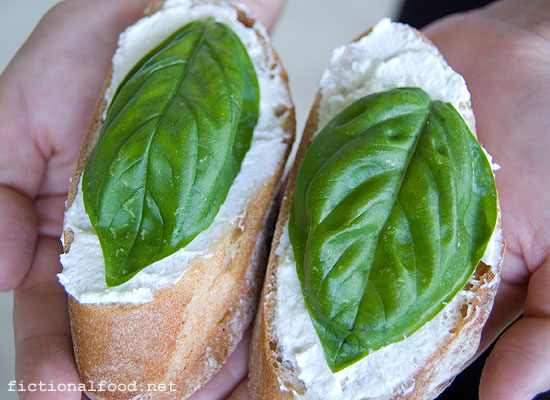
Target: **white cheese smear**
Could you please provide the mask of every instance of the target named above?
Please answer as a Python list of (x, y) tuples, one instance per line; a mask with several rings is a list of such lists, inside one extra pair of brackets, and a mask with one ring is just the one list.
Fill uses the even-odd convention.
[[(175, 253), (145, 268), (127, 282), (119, 286), (108, 288), (105, 282), (105, 266), (99, 241), (84, 208), (81, 186), (69, 210), (65, 213), (64, 230), (70, 228), (75, 235), (68, 254), (61, 255), (63, 270), (58, 277), (68, 293), (81, 303), (129, 303), (138, 304), (152, 301), (157, 291), (177, 283), (185, 273), (191, 260), (196, 257), (207, 258), (211, 256), (210, 249), (235, 223), (239, 218), (243, 218), (248, 204), (254, 194), (275, 171), (287, 147), (283, 141), (292, 135), (282, 129), (282, 123), (287, 117), (287, 113), (277, 113), (281, 106), (292, 108), (292, 103), (281, 79), (279, 66), (271, 69), (275, 63), (275, 55), (263, 46), (254, 29), (245, 27), (237, 19), (237, 13), (234, 8), (212, 3), (187, 0), (167, 0), (161, 10), (129, 27), (120, 35), (116, 52), (113, 58), (113, 70), (111, 83), (104, 96), (109, 104), (119, 84), (136, 63), (177, 30), (190, 22), (214, 17), (216, 21), (225, 24), (235, 32), (247, 49), (257, 75), (260, 91), (260, 111), (250, 148), (242, 163), (241, 169), (211, 226), (200, 234), (189, 244)], [(264, 37), (268, 37), (265, 29), (257, 21), (254, 26)]]
[[(384, 347), (337, 373), (332, 373), (326, 363), (323, 350), (306, 308), (296, 270), (296, 265), (289, 239), (288, 220), (275, 253), (279, 258), (276, 275), (276, 306), (273, 328), (284, 360), (289, 361), (306, 388), (305, 396), (293, 393), (295, 398), (306, 399), (358, 400), (396, 393), (405, 394), (413, 390), (415, 386), (403, 387), (403, 383), (412, 377), (419, 366), (423, 366), (442, 342), (452, 334), (449, 329), (455, 319), (460, 317), (460, 307), (473, 293), (462, 290), (454, 298), (437, 316), (405, 340)], [(321, 100), (317, 133), (335, 116), (358, 99), (369, 94), (397, 87), (413, 86), (423, 88), (433, 99), (452, 103), (475, 134), (474, 116), (470, 108), (470, 96), (463, 78), (448, 66), (434, 46), (420, 38), (404, 25), (384, 19), (375, 26), (371, 33), (358, 41), (334, 50), (328, 67), (320, 81)], [(501, 231), (498, 227), (491, 239), (483, 260), (496, 273), (502, 249)], [(465, 361), (472, 355), (466, 355)], [(287, 390), (282, 384), (281, 390)], [(493, 170), (498, 168), (493, 163)]]

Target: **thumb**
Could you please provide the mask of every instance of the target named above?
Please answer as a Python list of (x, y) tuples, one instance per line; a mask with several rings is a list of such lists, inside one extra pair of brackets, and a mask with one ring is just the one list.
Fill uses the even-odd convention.
[(506, 398), (521, 400), (532, 399), (536, 394), (550, 389), (550, 255), (531, 275), (525, 304), (524, 317), (511, 326), (499, 339), (486, 362), (481, 379), (480, 390), (480, 400), (498, 400)]
[(268, 33), (272, 31), (279, 17), (286, 2), (286, 0), (240, 0), (248, 6), (252, 13), (258, 20), (262, 22), (268, 31)]

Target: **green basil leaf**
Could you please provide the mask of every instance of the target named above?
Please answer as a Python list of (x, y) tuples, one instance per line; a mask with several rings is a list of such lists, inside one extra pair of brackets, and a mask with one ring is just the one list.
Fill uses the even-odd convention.
[(401, 88), (367, 96), (355, 102), (332, 120), (315, 138), (307, 151), (297, 177), (289, 224), (289, 231), (305, 301), (324, 350), (328, 365), (334, 371), (340, 370), (385, 345), (403, 340), (435, 316), (466, 283), (486, 250), (497, 220), (496, 191), (492, 169), (483, 151), (456, 110), (449, 104), (432, 100), (419, 88)]
[(98, 236), (104, 254), (107, 286), (116, 286), (128, 280), (145, 267), (173, 253), (188, 243), (211, 224), (240, 169), (243, 158), (249, 148), (259, 112), (259, 91), (256, 73), (245, 48), (236, 35), (226, 26), (210, 19), (190, 23), (178, 31), (150, 53), (131, 71), (119, 87), (109, 108), (96, 146), (87, 162), (83, 177), (83, 189), (85, 209)]

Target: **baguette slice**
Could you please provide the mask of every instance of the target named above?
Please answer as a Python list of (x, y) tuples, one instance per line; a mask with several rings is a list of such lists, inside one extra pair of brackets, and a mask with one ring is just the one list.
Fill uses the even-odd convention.
[[(220, 212), (199, 244), (205, 248), (197, 248), (193, 240), (194, 253), (168, 273), (181, 276), (174, 284), (158, 287), (156, 282), (144, 283), (155, 269), (154, 263), (126, 283), (142, 287), (118, 291), (127, 284), (104, 291), (96, 287), (106, 284), (100, 277), (96, 286), (86, 287), (85, 278), (79, 278), (91, 264), (101, 274), (103, 266), (97, 239), (90, 238), (91, 226), (83, 208), (79, 183), (87, 159), (96, 142), (107, 104), (105, 93), (113, 92), (119, 84), (111, 82), (117, 74), (116, 67), (112, 70), (105, 84), (83, 143), (68, 195), (63, 240), (65, 253), (60, 257), (65, 270), (58, 277), (69, 293), (69, 308), (75, 356), (82, 382), (86, 384), (88, 396), (93, 399), (184, 399), (204, 385), (221, 367), (241, 339), (255, 312), (261, 283), (265, 272), (266, 249), (274, 218), (275, 201), (285, 164), (295, 133), (295, 114), (289, 91), (286, 72), (270, 43), (265, 29), (243, 7), (224, 1), (173, 1), (153, 0), (139, 23), (148, 20), (146, 32), (163, 31), (155, 40), (146, 37), (137, 46), (143, 55), (134, 57), (136, 62), (175, 30), (191, 21), (182, 20), (179, 25), (177, 18), (207, 18), (211, 15), (225, 23), (228, 17), (248, 36), (240, 38), (249, 52), (260, 81), (260, 115), (251, 146), (226, 200), (238, 205), (237, 209)], [(129, 70), (134, 66), (124, 64), (124, 56), (119, 51), (130, 39), (123, 35), (118, 42), (119, 67)], [(246, 178), (257, 169), (263, 170), (262, 180), (258, 182)], [(270, 87), (269, 94), (262, 93), (264, 83)], [(175, 19), (176, 29), (167, 28)], [(171, 9), (180, 7), (176, 15)], [(275, 156), (266, 154), (270, 148)], [(151, 298), (138, 297), (144, 293)], [(165, 270), (160, 268), (159, 278)], [(208, 233), (211, 228), (218, 231)]]
[(475, 122), (467, 89), (463, 78), (448, 66), (438, 51), (424, 35), (410, 27), (384, 20), (381, 22), (348, 45), (336, 49), (320, 83), (320, 87), (308, 118), (295, 164), (289, 178), (276, 228), (260, 305), (254, 328), (250, 360), (249, 391), (252, 399), (374, 399), (378, 400), (401, 399), (431, 399), (436, 397), (468, 363), (478, 348), (482, 328), (489, 315), (498, 286), (500, 266), (504, 250), (499, 220), (488, 249), (468, 283), (440, 313), (411, 336), (398, 343), (387, 345), (334, 375), (327, 366), (321, 346), (304, 303), (288, 233), (288, 220), (298, 168), (307, 149), (317, 132), (336, 115), (354, 101), (368, 94), (396, 87), (417, 86), (426, 91), (432, 98), (452, 103), (466, 121), (475, 136)]

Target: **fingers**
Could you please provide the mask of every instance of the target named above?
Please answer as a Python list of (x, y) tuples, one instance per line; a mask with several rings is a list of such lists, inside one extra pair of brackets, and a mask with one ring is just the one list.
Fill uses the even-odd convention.
[(72, 345), (69, 336), (53, 335), (33, 339), (28, 341), (21, 346), (16, 356), (16, 382), (22, 387), (18, 387), (20, 400), (73, 400), (81, 399), (81, 393), (78, 389), (79, 379), (78, 373), (72, 359)]
[(33, 199), (39, 191), (43, 194), (61, 194), (66, 190), (83, 136), (109, 68), (111, 58), (115, 49), (119, 32), (141, 15), (148, 0), (125, 0), (109, 1), (73, 0), (60, 3), (44, 16), (31, 35), (0, 77), (0, 117), (2, 121), (0, 157), (0, 183), (13, 187)]
[(64, 193), (59, 195), (39, 196), (34, 201), (37, 218), (38, 219), (37, 228), (38, 235), (45, 235), (57, 238), (61, 236), (63, 229), (63, 219), (65, 208), (65, 202), (68, 194)]
[(480, 387), (480, 400), (497, 400), (505, 398), (524, 400), (532, 399), (537, 393), (550, 389), (550, 256), (545, 262), (534, 271), (530, 279), (525, 305), (524, 317), (509, 328), (501, 337), (496, 344), (484, 367)]
[(19, 393), (21, 400), (29, 400), (38, 399), (42, 400), (55, 399), (78, 400), (82, 396), (78, 390), (69, 390), (68, 385), (74, 385), (72, 389), (76, 389), (79, 382), (79, 376), (74, 362), (67, 306), (67, 298), (62, 288), (57, 281), (56, 274), (60, 269), (59, 261), (60, 243), (56, 238), (40, 237), (37, 243), (37, 249), (32, 268), (22, 284), (14, 291), (14, 307), (13, 318), (15, 337), (16, 365), (16, 380), (28, 390)]
[(220, 371), (199, 391), (192, 396), (189, 400), (203, 400), (226, 399), (245, 378), (248, 370), (248, 359), (251, 329), (249, 328), (231, 356), (228, 359)]
[(33, 202), (26, 196), (10, 188), (0, 185), (0, 290), (4, 291), (11, 290), (19, 285), (29, 270), (32, 261), (35, 248), (36, 234), (36, 219)]
[(228, 398), (227, 400), (248, 400), (248, 396), (247, 379), (244, 379), (237, 387)]
[(527, 318), (535, 318), (550, 319), (550, 254), (545, 260), (532, 274), (530, 278), (527, 296), (525, 303), (525, 307), (524, 316)]
[(497, 292), (491, 313), (483, 329), (481, 340), (476, 357), (485, 351), (506, 328), (515, 320), (520, 316), (523, 311), (526, 292), (527, 288), (527, 284), (517, 283), (502, 279)]
[(486, 362), (481, 379), (480, 390), (480, 400), (496, 400), (505, 399), (530, 400), (538, 393), (550, 389), (550, 373), (549, 369), (550, 361), (550, 323), (549, 319), (524, 318), (509, 328), (498, 341)]
[(252, 13), (266, 28), (270, 32), (272, 31), (277, 21), (286, 1), (284, 0), (241, 0), (248, 6)]

